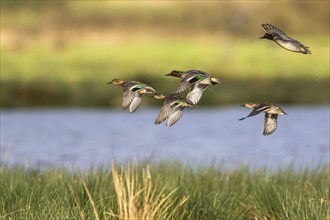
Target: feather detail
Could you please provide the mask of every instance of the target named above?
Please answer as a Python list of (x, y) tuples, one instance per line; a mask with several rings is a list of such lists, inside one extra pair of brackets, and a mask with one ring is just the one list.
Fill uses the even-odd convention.
[(123, 97), (122, 105), (123, 109), (126, 109), (131, 103), (135, 97), (134, 91), (133, 93), (131, 90), (126, 90), (125, 92), (124, 90)]
[(189, 89), (190, 87), (190, 83), (187, 81), (186, 81), (183, 79), (179, 84), (176, 90), (176, 93), (180, 93), (185, 91)]
[(159, 124), (163, 122), (171, 115), (173, 111), (171, 107), (169, 105), (165, 104), (161, 109), (156, 119), (155, 124)]
[(264, 24), (261, 25), (266, 32), (272, 34), (282, 35), (286, 35), (282, 30), (270, 24), (266, 24), (268, 23)]
[(132, 113), (138, 108), (141, 103), (142, 99), (142, 96), (140, 95), (137, 96), (136, 95), (129, 106), (129, 112)]
[(275, 114), (271, 114), (265, 113), (264, 124), (263, 136), (264, 135), (269, 135), (271, 134), (276, 130), (277, 126), (277, 116), (279, 115)]
[(188, 93), (186, 98), (190, 100), (193, 104), (197, 104), (201, 98), (204, 90), (209, 86), (207, 85), (205, 85), (195, 84), (189, 93)]
[(173, 112), (168, 118), (167, 123), (166, 125), (170, 127), (171, 126), (175, 124), (181, 117), (183, 112), (181, 111), (183, 110), (177, 110)]

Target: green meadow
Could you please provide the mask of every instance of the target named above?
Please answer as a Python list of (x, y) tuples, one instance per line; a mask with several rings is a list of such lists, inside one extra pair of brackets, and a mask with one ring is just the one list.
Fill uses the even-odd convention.
[[(235, 104), (247, 101), (263, 101), (272, 100), (276, 102), (295, 104), (323, 104), (329, 102), (328, 48), (321, 47), (327, 39), (319, 36), (313, 48), (314, 55), (293, 54), (280, 48), (273, 43), (254, 39), (249, 41), (241, 39), (230, 40), (226, 38), (224, 43), (221, 39), (212, 38), (206, 39), (170, 39), (134, 40), (133, 42), (96, 45), (90, 46), (86, 42), (76, 43), (60, 49), (47, 45), (37, 44), (17, 51), (4, 48), (1, 52), (6, 55), (2, 57), (1, 92), (2, 107), (57, 106), (114, 106), (120, 103), (121, 89), (105, 84), (114, 78), (140, 80), (149, 84), (162, 93), (169, 93), (174, 90), (179, 81), (164, 75), (175, 69), (181, 70), (196, 69), (204, 70), (219, 78), (222, 83), (206, 92), (204, 104), (214, 105)], [(235, 46), (225, 49), (227, 44), (231, 44)], [(243, 93), (241, 88), (245, 88)]]
[(112, 166), (112, 168), (102, 167), (94, 168), (87, 171), (80, 171), (70, 172), (64, 169), (56, 168), (49, 168), (45, 169), (2, 166), (0, 174), (0, 218), (5, 219), (186, 219), (270, 219), (274, 220), (285, 219), (296, 220), (309, 219), (330, 220), (329, 169), (328, 165), (299, 170), (292, 167), (275, 170), (264, 168), (251, 169), (243, 165), (234, 169), (222, 169), (218, 167), (207, 167), (191, 168), (190, 166), (174, 162), (153, 163), (145, 162), (141, 164), (133, 163), (133, 164)]

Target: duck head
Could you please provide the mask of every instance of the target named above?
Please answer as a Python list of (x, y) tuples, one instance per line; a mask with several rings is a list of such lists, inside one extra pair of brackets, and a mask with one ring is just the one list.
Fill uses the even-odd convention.
[(266, 39), (273, 40), (273, 35), (268, 33), (265, 33), (264, 36), (259, 37), (259, 39)]
[(147, 87), (145, 88), (146, 92), (147, 93), (153, 94), (158, 92), (155, 91), (157, 90), (155, 90), (151, 87)]
[(164, 94), (158, 93), (154, 93), (153, 96), (155, 99), (163, 99), (167, 96), (162, 95)]
[(212, 85), (220, 84), (220, 82), (217, 78), (213, 77), (212, 78), (211, 76), (210, 81)]
[(193, 102), (188, 99), (187, 98), (185, 102), (183, 102), (182, 106), (185, 107), (195, 107), (196, 106)]
[(276, 112), (279, 114), (283, 115), (287, 115), (287, 114), (284, 110), (277, 106), (274, 108), (276, 108)]
[(138, 93), (141, 94), (153, 94), (157, 92), (152, 88), (150, 87), (144, 87), (144, 88), (139, 90)]
[(118, 79), (114, 79), (110, 82), (108, 82), (108, 84), (121, 85), (125, 83), (126, 81)]
[(181, 78), (183, 73), (184, 73), (184, 71), (174, 70), (169, 73), (165, 75), (167, 76), (171, 76)]
[(256, 103), (248, 102), (241, 105), (241, 106), (249, 108), (253, 108), (257, 106), (257, 104)]

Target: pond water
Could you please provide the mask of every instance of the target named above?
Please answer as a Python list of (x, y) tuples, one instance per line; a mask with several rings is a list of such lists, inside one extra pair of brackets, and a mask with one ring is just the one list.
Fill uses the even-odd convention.
[(242, 121), (237, 120), (249, 114), (250, 109), (239, 107), (203, 108), (186, 109), (181, 119), (173, 127), (166, 127), (165, 124), (154, 125), (154, 121), (158, 113), (158, 109), (140, 109), (132, 114), (125, 111), (110, 109), (45, 109), (23, 110), (1, 110), (1, 162), (10, 165), (20, 164), (26, 166), (36, 166), (44, 167), (49, 165), (71, 169), (88, 169), (94, 166), (110, 164), (111, 159), (122, 164), (135, 158), (139, 161), (148, 159), (156, 162), (169, 160), (178, 161), (192, 165), (215, 165), (229, 168), (244, 164), (248, 164), (254, 167), (263, 167), (274, 168), (292, 165), (299, 168), (311, 167), (329, 163), (329, 105), (324, 106), (282, 106), (289, 115), (279, 116), (277, 130), (270, 136), (262, 136), (264, 113), (260, 114)]

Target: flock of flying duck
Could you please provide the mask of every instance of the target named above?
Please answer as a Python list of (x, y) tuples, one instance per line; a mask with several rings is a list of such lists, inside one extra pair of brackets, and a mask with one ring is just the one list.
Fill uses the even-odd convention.
[[(123, 87), (123, 96), (122, 107), (132, 113), (139, 107), (144, 94), (152, 94), (153, 98), (164, 100), (163, 104), (154, 124), (159, 124), (165, 121), (167, 126), (171, 126), (177, 122), (181, 117), (184, 109), (188, 107), (194, 107), (198, 103), (202, 96), (203, 92), (207, 87), (221, 83), (218, 79), (203, 71), (197, 70), (182, 71), (174, 70), (165, 76), (171, 76), (181, 78), (181, 80), (175, 92), (166, 96), (158, 92), (150, 86), (141, 82), (135, 81), (127, 81), (118, 79), (114, 79), (107, 84), (119, 85)], [(248, 117), (254, 116), (262, 112), (265, 112), (263, 135), (270, 135), (277, 129), (277, 118), (279, 114), (288, 114), (278, 106), (269, 102), (259, 103), (261, 104), (250, 103), (246, 103), (241, 106), (254, 109), (249, 115), (238, 120), (243, 120)], [(298, 41), (288, 36), (281, 29), (269, 24), (261, 24), (266, 33), (259, 39), (267, 39), (273, 41), (283, 48), (293, 52), (307, 54), (311, 54), (311, 51), (304, 45)], [(185, 98), (179, 94), (186, 91), (188, 91)]]

